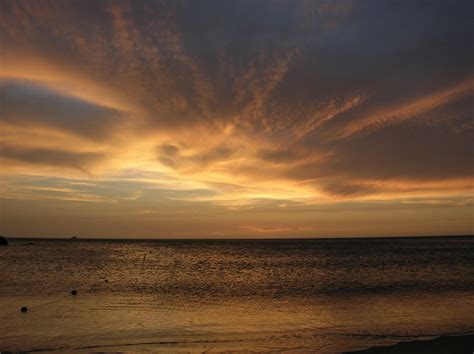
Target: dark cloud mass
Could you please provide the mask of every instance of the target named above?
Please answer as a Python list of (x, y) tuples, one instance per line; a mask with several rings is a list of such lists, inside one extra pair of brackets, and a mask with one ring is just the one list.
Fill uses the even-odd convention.
[[(253, 0), (152, 1), (4, 0), (0, 2), (0, 107), (1, 157), (7, 174), (56, 174), (47, 178), (78, 173), (77, 178), (117, 179), (125, 183), (141, 183), (144, 197), (151, 190), (188, 191), (171, 197), (184, 203), (199, 203), (228, 208), (253, 208), (270, 200), (282, 210), (294, 205), (374, 199), (433, 198), (467, 198), (472, 195), (473, 164), (474, 34), (472, 23), (473, 1), (449, 1)], [(305, 226), (259, 225), (247, 226), (241, 230), (311, 230)], [(137, 209), (149, 213), (148, 205), (139, 205)]]
[(30, 82), (14, 81), (0, 82), (0, 98), (2, 104), (0, 121), (15, 124), (41, 125), (59, 129), (91, 139), (98, 139), (108, 135), (124, 116), (122, 112), (109, 108), (58, 93)]
[(41, 149), (37, 148), (33, 149), (7, 146), (0, 145), (0, 158), (9, 159), (30, 164), (35, 164), (51, 166), (67, 167), (86, 172), (88, 167), (104, 159), (102, 154), (90, 152), (77, 152), (65, 151), (54, 149)]

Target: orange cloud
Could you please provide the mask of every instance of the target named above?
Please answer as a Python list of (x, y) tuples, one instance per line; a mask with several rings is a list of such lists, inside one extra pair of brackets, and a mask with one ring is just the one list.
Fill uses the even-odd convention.
[[(202, 209), (200, 225), (204, 230), (221, 233), (203, 224), (212, 223), (215, 212), (224, 233), (241, 232), (271, 233), (315, 231), (309, 210), (318, 206), (366, 205), (372, 203), (440, 203), (454, 207), (470, 204), (472, 193), (472, 96), (474, 81), (464, 36), (455, 36), (449, 28), (432, 28), (431, 21), (411, 23), (413, 16), (404, 15), (414, 31), (394, 31), (381, 9), (357, 7), (357, 3), (281, 2), (251, 8), (252, 17), (241, 4), (219, 3), (196, 19), (195, 4), (180, 5), (170, 2), (71, 3), (16, 1), (0, 3), (0, 37), (3, 47), (0, 69), (0, 154), (2, 190), (12, 206), (17, 201), (91, 202), (108, 206), (107, 213), (140, 216), (149, 220), (166, 211), (174, 218), (184, 210)], [(295, 222), (257, 219), (265, 214), (299, 220)], [(169, 230), (184, 234), (189, 230), (177, 222)]]
[(422, 97), (398, 106), (392, 107), (384, 107), (371, 113), (369, 116), (360, 118), (350, 122), (344, 126), (338, 131), (332, 133), (332, 139), (341, 139), (367, 130), (372, 131), (384, 126), (391, 124), (396, 124), (406, 120), (420, 117), (423, 113), (427, 112), (454, 101), (467, 97), (474, 97), (474, 79), (470, 78), (451, 87), (432, 93), (426, 95)]

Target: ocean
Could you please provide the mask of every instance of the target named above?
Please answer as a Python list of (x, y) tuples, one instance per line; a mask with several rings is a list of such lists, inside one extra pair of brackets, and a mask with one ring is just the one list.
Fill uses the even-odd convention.
[[(225, 350), (250, 351), (314, 351), (324, 353), (337, 353), (410, 340), (427, 339), (443, 335), (474, 333), (474, 237), (325, 239), (297, 240), (96, 240), (10, 239), (10, 246), (0, 247), (0, 351), (131, 351), (142, 350), (187, 351)], [(22, 306), (28, 307), (28, 312), (19, 312)]]

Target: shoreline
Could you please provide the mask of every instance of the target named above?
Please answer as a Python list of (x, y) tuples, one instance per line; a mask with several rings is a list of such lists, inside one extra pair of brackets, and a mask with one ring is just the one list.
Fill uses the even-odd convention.
[(391, 345), (386, 346), (374, 347), (347, 352), (344, 354), (386, 354), (417, 353), (422, 353), (439, 354), (443, 353), (470, 354), (474, 353), (474, 334), (461, 334), (457, 335), (442, 336), (432, 339), (424, 340), (404, 341)]
[[(29, 348), (25, 350), (9, 349), (1, 353), (30, 352), (61, 353), (120, 352), (208, 352), (299, 352), (312, 352), (334, 354), (338, 353), (351, 354), (399, 354), (404, 353), (429, 354), (471, 354), (474, 350), (474, 333), (460, 334), (445, 335), (429, 339), (418, 339), (410, 341), (403, 341), (393, 344), (383, 344), (362, 349), (346, 351), (343, 348), (348, 346), (334, 339), (318, 346), (314, 346), (308, 343), (291, 343), (282, 341), (272, 342), (261, 341), (260, 338), (250, 337), (245, 339), (228, 337), (221, 340), (201, 338), (186, 338), (189, 340), (180, 340), (170, 337), (166, 337), (127, 343), (99, 343), (80, 346), (61, 344)], [(355, 347), (349, 344), (349, 347)]]

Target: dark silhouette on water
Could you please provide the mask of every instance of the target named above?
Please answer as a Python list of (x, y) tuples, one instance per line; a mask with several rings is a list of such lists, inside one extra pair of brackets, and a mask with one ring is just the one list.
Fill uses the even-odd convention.
[(0, 245), (4, 245), (5, 246), (9, 244), (7, 239), (5, 237), (1, 236), (0, 237)]
[(20, 311), (23, 312), (27, 312), (28, 310), (29, 309), (25, 306), (21, 307)]
[(72, 290), (71, 293), (71, 294), (75, 296), (76, 294), (77, 296), (77, 291), (76, 290)]
[(74, 240), (76, 240), (79, 239), (75, 236), (73, 236), (69, 239)]

